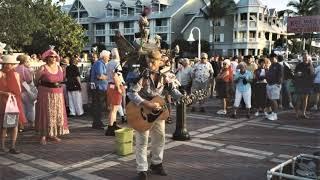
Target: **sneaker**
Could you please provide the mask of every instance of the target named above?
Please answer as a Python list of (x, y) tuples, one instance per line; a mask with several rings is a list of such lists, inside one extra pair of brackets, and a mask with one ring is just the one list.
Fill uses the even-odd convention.
[(256, 118), (257, 117), (260, 115), (258, 110), (255, 114)]
[(316, 111), (318, 110), (318, 109), (317, 105), (315, 105), (310, 109)]
[(276, 119), (275, 114), (276, 113), (272, 113), (268, 115), (267, 118), (268, 120), (272, 121), (276, 120), (275, 117)]
[(162, 163), (161, 163), (157, 165), (155, 165), (151, 164), (150, 167), (151, 173), (154, 174), (160, 175), (163, 176), (167, 176), (167, 174), (164, 169), (162, 165)]
[(290, 108), (293, 109), (294, 109), (294, 106), (292, 102), (290, 102), (289, 105)]
[(264, 112), (264, 115), (267, 117), (269, 114), (266, 112)]
[(219, 115), (226, 115), (227, 113), (228, 112), (224, 110), (220, 110), (216, 113)]
[(142, 171), (138, 173), (138, 180), (147, 180), (148, 178), (148, 176), (147, 171)]
[(278, 118), (277, 113), (273, 113), (275, 114), (272, 116), (274, 116), (274, 120), (278, 120)]

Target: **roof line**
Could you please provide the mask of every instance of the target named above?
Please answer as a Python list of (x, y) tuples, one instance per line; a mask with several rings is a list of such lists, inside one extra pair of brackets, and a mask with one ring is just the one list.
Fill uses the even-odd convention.
[(181, 31), (181, 33), (185, 33), (184, 32), (193, 21), (195, 18), (204, 17), (200, 15), (194, 15), (189, 21), (186, 25)]
[(170, 18), (172, 18), (174, 16), (181, 10), (190, 2), (188, 1), (184, 3), (177, 11), (172, 14), (171, 14)]

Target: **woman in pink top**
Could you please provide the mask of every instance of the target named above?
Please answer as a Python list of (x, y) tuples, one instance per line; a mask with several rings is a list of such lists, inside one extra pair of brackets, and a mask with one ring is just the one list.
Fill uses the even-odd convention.
[(69, 133), (67, 117), (64, 97), (63, 90), (61, 86), (61, 82), (63, 81), (63, 72), (61, 67), (56, 62), (59, 57), (58, 55), (54, 50), (50, 49), (43, 54), (43, 59), (45, 60), (46, 64), (40, 67), (40, 68), (36, 75), (36, 82), (38, 85), (38, 97), (36, 105), (36, 113), (35, 128), (39, 133), (41, 137), (40, 143), (44, 145), (47, 143), (47, 138), (49, 138), (56, 142), (60, 142), (62, 140), (57, 136), (63, 135)]

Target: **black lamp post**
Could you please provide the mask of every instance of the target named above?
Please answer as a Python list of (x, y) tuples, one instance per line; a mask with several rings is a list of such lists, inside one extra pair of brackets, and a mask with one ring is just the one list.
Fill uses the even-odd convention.
[(181, 104), (177, 104), (176, 113), (176, 129), (174, 133), (173, 134), (173, 140), (182, 141), (190, 140), (190, 136), (186, 127), (186, 104), (184, 103), (179, 103)]

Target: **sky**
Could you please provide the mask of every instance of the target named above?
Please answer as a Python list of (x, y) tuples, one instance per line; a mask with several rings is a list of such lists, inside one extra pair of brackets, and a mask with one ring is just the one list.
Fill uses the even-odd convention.
[[(286, 9), (286, 6), (290, 0), (260, 0), (263, 4), (268, 6), (268, 8), (276, 8), (277, 10), (281, 10)], [(74, 0), (66, 0), (66, 4), (70, 4), (74, 2)], [(237, 2), (240, 0), (235, 0), (235, 2)], [(58, 0), (53, 0), (56, 1)]]

